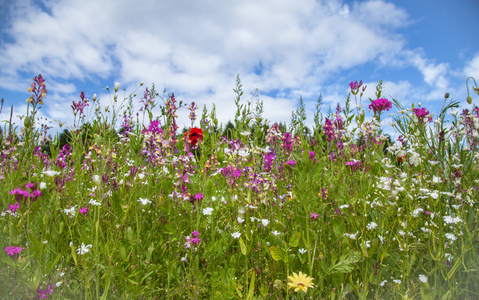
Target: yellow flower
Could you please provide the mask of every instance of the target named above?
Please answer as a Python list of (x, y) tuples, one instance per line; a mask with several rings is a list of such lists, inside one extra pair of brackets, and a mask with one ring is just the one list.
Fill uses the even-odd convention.
[(308, 288), (313, 288), (314, 284), (312, 283), (313, 279), (313, 278), (309, 277), (305, 274), (303, 274), (300, 270), (299, 275), (295, 273), (294, 272), (292, 276), (288, 276), (288, 279), (292, 282), (288, 282), (288, 288), (295, 288), (295, 292), (302, 291), (306, 293)]

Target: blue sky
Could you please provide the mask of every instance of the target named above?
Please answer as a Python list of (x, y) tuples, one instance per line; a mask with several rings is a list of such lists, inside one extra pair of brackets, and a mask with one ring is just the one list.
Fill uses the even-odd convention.
[[(265, 104), (265, 117), (272, 121), (289, 121), (301, 95), (308, 107), (308, 124), (312, 123), (315, 102), (321, 92), (325, 101), (324, 111), (338, 103), (344, 104), (351, 81), (362, 81), (368, 86), (362, 103), (368, 105), (367, 97), (373, 97), (376, 85), (382, 78), (385, 87), (384, 96), (397, 99), (405, 106), (419, 102), (431, 111), (437, 113), (447, 91), (467, 108), (465, 82), (468, 76), (479, 78), (479, 41), (477, 37), (479, 0), (319, 1), (310, 0), (176, 1), (154, 1), (50, 0), (38, 1), (20, 0), (12, 1), (0, 0), (0, 14), (5, 20), (0, 26), (0, 95), (5, 101), (0, 120), (7, 120), (13, 104), (15, 117), (26, 113), (25, 101), (29, 96), (27, 90), (34, 76), (41, 73), (46, 81), (48, 95), (40, 115), (51, 120), (60, 120), (72, 123), (71, 102), (79, 100), (79, 94), (82, 90), (90, 100), (95, 93), (106, 106), (111, 99), (105, 88), (119, 81), (126, 94), (133, 92), (142, 81), (146, 84), (137, 91), (139, 100), (145, 87), (155, 83), (157, 89), (175, 93), (177, 99), (187, 102), (195, 101), (201, 109), (205, 103), (209, 109), (215, 102), (220, 122), (224, 123), (233, 118), (235, 109), (233, 89), (236, 75), (240, 73), (246, 101), (253, 90), (259, 89), (259, 97)], [(187, 113), (186, 109), (179, 112), (180, 124), (188, 125)]]

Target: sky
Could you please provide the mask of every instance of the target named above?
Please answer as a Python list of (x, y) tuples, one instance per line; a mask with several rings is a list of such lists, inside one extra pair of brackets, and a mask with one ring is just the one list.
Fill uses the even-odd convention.
[[(26, 100), (30, 95), (27, 91), (36, 75), (42, 74), (49, 92), (38, 115), (50, 120), (53, 131), (59, 127), (52, 119), (73, 124), (72, 101), (79, 101), (82, 90), (90, 101), (95, 93), (103, 106), (111, 103), (113, 95), (105, 89), (121, 83), (119, 98), (137, 92), (134, 102), (138, 105), (145, 88), (154, 84), (159, 92), (174, 93), (177, 100), (197, 103), (200, 113), (205, 104), (208, 110), (215, 104), (219, 121), (224, 124), (235, 117), (235, 80), (238, 73), (243, 85), (242, 103), (246, 103), (256, 89), (265, 109), (263, 116), (272, 122), (289, 122), (300, 98), (304, 100), (308, 114), (307, 124), (312, 125), (317, 97), (323, 96), (323, 112), (339, 104), (343, 106), (350, 90), (349, 83), (362, 80), (367, 87), (361, 104), (367, 109), (379, 81), (383, 80), (383, 97), (396, 99), (406, 107), (419, 102), (433, 113), (439, 113), (446, 91), (464, 107), (470, 107), (467, 103), (466, 77), (472, 76), (479, 80), (479, 40), (476, 35), (479, 24), (479, 0), (378, 0), (364, 1), (264, 0), (208, 1), (176, 0), (111, 1), (101, 0), (0, 0), (0, 97), (5, 99), (0, 121), (9, 120), (12, 105), (14, 120), (19, 125), (18, 116), (26, 114)], [(186, 106), (178, 112), (180, 126), (190, 126)]]

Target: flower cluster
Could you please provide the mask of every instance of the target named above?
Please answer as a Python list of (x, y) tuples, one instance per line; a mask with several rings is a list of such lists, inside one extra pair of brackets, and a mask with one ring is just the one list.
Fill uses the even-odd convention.
[(368, 106), (370, 110), (373, 110), (375, 114), (381, 114), (384, 110), (389, 111), (390, 108), (391, 110), (392, 105), (390, 101), (387, 99), (383, 98), (379, 98), (379, 99), (372, 101), (372, 103)]

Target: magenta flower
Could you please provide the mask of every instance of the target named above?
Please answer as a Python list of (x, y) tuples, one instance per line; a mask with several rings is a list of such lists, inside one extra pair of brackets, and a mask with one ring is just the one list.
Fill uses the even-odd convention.
[(19, 254), (24, 248), (19, 247), (15, 247), (7, 246), (4, 251), (13, 258)]
[(391, 102), (388, 100), (384, 98), (379, 98), (381, 99), (374, 100), (368, 107), (373, 110), (375, 114), (377, 113), (381, 114), (384, 110), (389, 111), (389, 110), (392, 106)]
[(19, 209), (19, 204), (17, 201), (15, 204), (11, 205), (8, 203), (9, 205), (9, 209), (13, 212), (14, 212)]
[(196, 230), (194, 231), (193, 231), (191, 235), (192, 235), (193, 238), (195, 238), (199, 236), (201, 234)]
[(41, 282), (36, 291), (37, 291), (37, 297), (41, 299), (44, 298), (48, 298), (48, 295), (53, 293), (53, 285), (47, 285), (46, 289), (40, 289), (43, 283), (42, 284)]
[(311, 217), (315, 219), (316, 220), (319, 215), (320, 214), (310, 213)]
[(201, 239), (197, 237), (195, 237), (190, 240), (194, 245), (198, 245), (200, 243)]
[(346, 162), (345, 165), (349, 165), (351, 167), (351, 171), (354, 172), (358, 170), (362, 167), (362, 162), (357, 160), (351, 160), (353, 161)]
[(80, 207), (79, 212), (84, 215), (88, 213), (88, 208), (89, 210), (88, 206), (82, 208), (81, 209)]
[(294, 159), (286, 162), (285, 163), (285, 164), (290, 166), (293, 167), (297, 164), (296, 163)]
[(359, 89), (362, 85), (363, 84), (362, 79), (359, 83), (359, 85), (357, 81), (355, 82), (351, 82), (349, 85), (351, 89), (351, 92), (354, 94), (356, 94)]
[(420, 121), (421, 122), (425, 122), (424, 119), (426, 118), (428, 119), (427, 122), (431, 122), (432, 120), (432, 116), (430, 116), (429, 112), (427, 109), (423, 108), (414, 108), (413, 110), (415, 114)]

